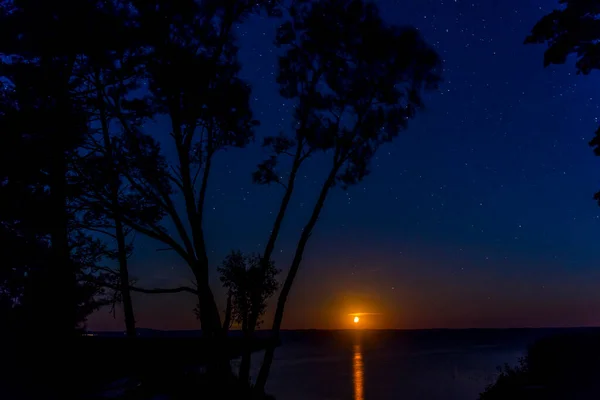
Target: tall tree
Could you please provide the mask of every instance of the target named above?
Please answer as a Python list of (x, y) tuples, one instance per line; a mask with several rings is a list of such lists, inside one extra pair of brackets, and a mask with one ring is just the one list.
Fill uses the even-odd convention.
[[(38, 100), (37, 93), (30, 92), (27, 85), (21, 86), (21, 80), (35, 76), (37, 66), (14, 65), (18, 73), (12, 76), (13, 80), (0, 88), (0, 194), (3, 201), (0, 210), (0, 245), (3, 256), (0, 265), (0, 299), (2, 303), (3, 323), (2, 336), (9, 335), (13, 344), (4, 354), (4, 362), (11, 370), (2, 370), (3, 388), (15, 388), (22, 397), (40, 397), (40, 393), (32, 393), (43, 387), (44, 396), (68, 395), (69, 388), (60, 387), (60, 381), (51, 366), (44, 366), (44, 362), (54, 362), (58, 356), (56, 341), (83, 328), (87, 316), (102, 305), (106, 299), (97, 265), (105, 253), (103, 247), (74, 227), (75, 216), (70, 208), (73, 196), (66, 199), (67, 217), (68, 254), (74, 273), (73, 282), (54, 279), (57, 268), (67, 267), (55, 264), (52, 246), (52, 231), (56, 216), (52, 214), (54, 206), (49, 200), (53, 193), (49, 190), (48, 158), (47, 149), (50, 138), (42, 128), (46, 109), (33, 107)], [(37, 358), (34, 364), (22, 351), (32, 352), (34, 347)], [(72, 364), (65, 360), (64, 375)], [(72, 302), (65, 308), (64, 296)], [(40, 329), (46, 331), (44, 335), (39, 335)], [(66, 286), (70, 292), (61, 291)], [(66, 347), (59, 346), (63, 353)]]
[[(330, 165), (311, 215), (301, 233), (294, 256), (278, 299), (272, 330), (274, 337), (278, 336), (283, 319), (285, 305), (301, 263), (304, 251), (331, 189), (337, 185), (345, 188), (361, 181), (369, 172), (370, 162), (381, 145), (391, 141), (406, 128), (408, 122), (422, 106), (421, 93), (423, 89), (435, 89), (440, 79), (440, 59), (434, 50), (425, 43), (415, 28), (389, 26), (382, 20), (374, 3), (358, 0), (327, 0), (318, 2), (294, 1), (290, 10), (290, 20), (279, 27), (276, 43), (287, 50), (279, 60), (278, 80), (282, 96), (296, 101), (295, 121), (296, 128), (293, 135), (268, 139), (276, 154), (260, 166), (254, 180), (266, 183), (277, 181), (277, 156), (291, 153), (294, 160), (281, 202), (280, 213), (284, 215), (293, 187), (298, 165), (313, 152), (323, 152), (329, 157)], [(264, 390), (274, 355), (274, 346), (266, 350), (256, 386), (260, 390)], [(277, 230), (281, 222), (278, 216), (275, 222)]]
[(97, 27), (103, 23), (94, 1), (56, 1), (16, 0), (0, 4), (0, 54), (3, 58), (0, 74), (18, 96), (15, 100), (19, 111), (19, 124), (10, 125), (14, 134), (33, 138), (44, 150), (41, 158), (28, 160), (46, 175), (46, 184), (49, 189), (49, 214), (51, 221), (46, 218), (53, 264), (51, 268), (43, 272), (46, 284), (39, 288), (50, 296), (57, 291), (63, 294), (54, 305), (58, 311), (46, 313), (47, 323), (53, 334), (64, 336), (74, 333), (76, 316), (77, 270), (72, 260), (69, 242), (69, 214), (68, 203), (71, 196), (68, 180), (70, 161), (88, 132), (87, 116), (72, 92), (77, 85), (74, 75), (77, 58), (84, 53), (87, 45), (100, 43), (96, 37)]
[[(150, 92), (149, 101), (158, 113), (168, 115), (170, 122), (170, 136), (176, 148), (176, 160), (166, 168), (158, 171), (139, 167), (138, 174), (130, 176), (130, 184), (144, 196), (160, 205), (173, 224), (178, 240), (161, 226), (128, 220), (127, 224), (143, 234), (162, 242), (181, 256), (189, 266), (196, 280), (197, 290), (189, 288), (170, 289), (165, 292), (180, 290), (197, 293), (203, 334), (209, 336), (222, 336), (223, 332), (219, 311), (209, 284), (209, 264), (203, 228), (204, 206), (214, 155), (229, 147), (244, 147), (251, 139), (257, 122), (253, 119), (249, 105), (250, 87), (238, 77), (237, 49), (234, 44), (233, 27), (252, 12), (265, 8), (272, 13), (276, 10), (274, 1), (204, 1), (184, 0), (176, 3), (164, 0), (144, 1), (133, 1), (137, 8), (139, 23), (148, 41), (149, 54), (145, 65)], [(185, 207), (183, 213), (175, 208), (172, 191), (167, 189), (172, 184), (183, 198)]]
[[(47, 398), (68, 397), (72, 387), (62, 384), (55, 366), (45, 365), (59, 358), (59, 351), (69, 354), (68, 348), (56, 345), (56, 341), (77, 335), (82, 318), (93, 309), (92, 302), (97, 286), (82, 281), (86, 266), (77, 258), (85, 255), (86, 262), (90, 260), (74, 232), (73, 221), (76, 216), (71, 208), (77, 191), (71, 184), (72, 163), (89, 132), (89, 119), (77, 90), (80, 85), (76, 72), (78, 59), (91, 47), (102, 43), (97, 34), (105, 21), (98, 11), (98, 2), (90, 0), (66, 1), (15, 0), (0, 3), (0, 78), (11, 98), (12, 106), (4, 116), (2, 139), (23, 144), (22, 153), (11, 154), (10, 160), (14, 162), (3, 184), (17, 190), (19, 185), (46, 199), (39, 208), (45, 213), (41, 216), (34, 207), (28, 209), (37, 219), (14, 220), (7, 234), (12, 235), (37, 254), (23, 255), (22, 262), (15, 264), (24, 278), (24, 291), (18, 308), (28, 323), (22, 332), (34, 340), (27, 343), (28, 347), (36, 346), (38, 356), (35, 364), (23, 361), (15, 353), (13, 377), (20, 375), (30, 382), (25, 388), (43, 387)], [(45, 334), (40, 338), (35, 328), (43, 327)], [(76, 364), (65, 360), (66, 368)], [(70, 374), (67, 368), (62, 374)]]
[[(82, 228), (101, 234), (115, 241), (115, 247), (111, 254), (118, 264), (116, 274), (125, 320), (127, 336), (136, 336), (135, 322), (128, 265), (128, 258), (132, 250), (132, 244), (127, 242), (131, 229), (124, 224), (127, 219), (143, 224), (157, 224), (165, 214), (156, 204), (142, 198), (141, 194), (127, 184), (125, 169), (132, 168), (131, 155), (126, 145), (134, 143), (123, 135), (141, 135), (140, 130), (146, 119), (152, 116), (153, 112), (149, 104), (142, 98), (133, 95), (141, 89), (145, 60), (145, 41), (135, 25), (133, 11), (118, 1), (102, 3), (101, 10), (107, 21), (102, 37), (104, 42), (103, 46), (92, 46), (84, 56), (78, 58), (78, 77), (81, 82), (82, 101), (90, 117), (92, 128), (78, 159), (77, 168), (77, 182), (82, 189), (79, 198), (80, 211), (84, 213), (82, 220)], [(157, 169), (163, 160), (158, 155), (153, 159), (144, 158), (144, 162), (150, 162)], [(134, 153), (140, 153), (140, 149), (135, 149)]]
[[(577, 74), (589, 75), (592, 71), (600, 69), (600, 4), (596, 1), (566, 0), (558, 0), (561, 8), (553, 11), (539, 20), (533, 28), (530, 35), (526, 37), (525, 44), (539, 44), (546, 43), (548, 47), (544, 54), (543, 67), (555, 64), (564, 64), (570, 55), (574, 55)], [(600, 127), (595, 131), (595, 136), (589, 143), (596, 155), (600, 157)], [(594, 195), (594, 199), (600, 204), (600, 191)]]
[(18, 306), (22, 303), (28, 273), (32, 270), (41, 270), (49, 267), (47, 260), (51, 256), (45, 227), (49, 226), (48, 205), (47, 177), (42, 168), (44, 161), (43, 143), (38, 142), (39, 136), (32, 135), (26, 136), (15, 128), (21, 121), (23, 114), (19, 112), (17, 100), (24, 93), (17, 93), (13, 84), (0, 83), (0, 163), (0, 196), (3, 200), (3, 204), (0, 208), (0, 244), (3, 256), (0, 266), (0, 290), (3, 300), (5, 316), (5, 331), (15, 333), (22, 332), (24, 326), (29, 325), (37, 319), (31, 312), (17, 317)]

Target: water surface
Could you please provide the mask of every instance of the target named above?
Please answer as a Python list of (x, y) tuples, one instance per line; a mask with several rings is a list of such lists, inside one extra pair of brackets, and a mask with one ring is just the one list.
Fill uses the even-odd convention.
[[(499, 366), (509, 363), (514, 365), (525, 352), (528, 345), (538, 338), (547, 336), (558, 331), (554, 329), (517, 329), (511, 330), (441, 330), (419, 331), (289, 331), (282, 334), (282, 346), (277, 350), (266, 391), (276, 396), (277, 400), (331, 400), (338, 399), (371, 400), (404, 399), (449, 400), (477, 399), (479, 393), (496, 378)], [(263, 353), (257, 353), (253, 358), (252, 376), (256, 376)]]

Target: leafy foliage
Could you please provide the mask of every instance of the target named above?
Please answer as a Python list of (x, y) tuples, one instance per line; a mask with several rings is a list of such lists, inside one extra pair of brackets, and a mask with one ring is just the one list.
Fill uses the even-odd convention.
[[(65, 334), (84, 320), (87, 314), (98, 306), (98, 296), (104, 295), (99, 287), (88, 283), (87, 276), (96, 273), (94, 251), (99, 258), (105, 252), (73, 226), (78, 212), (70, 208), (80, 193), (79, 187), (70, 180), (78, 150), (89, 133), (90, 116), (77, 93), (81, 83), (75, 73), (79, 67), (77, 60), (88, 50), (97, 48), (102, 42), (96, 34), (107, 21), (94, 0), (74, 3), (64, 1), (44, 2), (29, 0), (2, 2), (0, 9), (0, 29), (2, 36), (0, 43), (0, 75), (2, 98), (0, 117), (2, 160), (0, 167), (2, 195), (12, 206), (3, 208), (0, 222), (7, 245), (15, 246), (6, 250), (8, 262), (2, 266), (3, 271), (11, 271), (10, 286), (12, 311), (21, 313), (22, 329), (42, 324), (53, 334)], [(78, 40), (73, 40), (76, 31)]]
[[(15, 131), (4, 140), (33, 140), (36, 152), (27, 152), (36, 162), (23, 164), (23, 174), (37, 174), (22, 189), (13, 171), (10, 181), (11, 191), (30, 190), (34, 180), (37, 191), (49, 196), (51, 207), (35, 222), (47, 239), (58, 269), (49, 274), (67, 291), (67, 275), (75, 280), (76, 274), (68, 244), (69, 229), (88, 229), (118, 237), (129, 230), (119, 228), (120, 222), (176, 250), (189, 264), (198, 280), (203, 306), (212, 309), (202, 314), (218, 318), (208, 283), (208, 263), (202, 229), (204, 199), (213, 155), (229, 147), (243, 147), (251, 141), (255, 124), (249, 105), (250, 87), (238, 77), (237, 48), (234, 44), (233, 27), (252, 13), (266, 10), (269, 15), (278, 15), (278, 1), (194, 1), (143, 0), (98, 2), (93, 0), (44, 2), (32, 0), (16, 0), (0, 4), (2, 42), (0, 47), (3, 96), (10, 99), (14, 112), (4, 114), (2, 127)], [(143, 121), (157, 114), (169, 115), (178, 158), (173, 165), (167, 164), (156, 141), (142, 132)], [(187, 215), (182, 217), (174, 207), (173, 187), (180, 191), (185, 201)], [(166, 214), (173, 220), (180, 242), (159, 223)], [(117, 251), (105, 250), (105, 255), (130, 253), (132, 247), (119, 245)], [(142, 81), (149, 89), (146, 95), (138, 96)], [(15, 159), (9, 156), (6, 165)]]
[(273, 262), (268, 263), (267, 267), (263, 268), (262, 261), (259, 255), (245, 255), (239, 251), (232, 251), (225, 259), (222, 264), (218, 269), (221, 282), (231, 295), (232, 301), (232, 321), (241, 325), (243, 330), (247, 330), (252, 331), (260, 325), (261, 321), (257, 319), (255, 328), (247, 325), (251, 320), (250, 314), (252, 310), (258, 310), (258, 317), (262, 316), (266, 309), (266, 302), (275, 292), (278, 288), (278, 283), (276, 277), (279, 272), (275, 267)]
[[(219, 314), (208, 281), (209, 267), (203, 228), (204, 205), (214, 154), (232, 147), (244, 147), (253, 139), (254, 127), (259, 123), (253, 118), (249, 103), (251, 87), (237, 76), (240, 69), (232, 28), (251, 13), (264, 10), (272, 14), (277, 10), (277, 1), (203, 1), (187, 0), (175, 2), (163, 0), (133, 0), (132, 5), (136, 11), (135, 22), (144, 41), (143, 61), (144, 78), (148, 88), (148, 95), (137, 103), (143, 110), (146, 104), (153, 114), (168, 116), (170, 123), (170, 135), (176, 151), (176, 160), (168, 163), (158, 158), (158, 146), (139, 131), (126, 136), (126, 145), (132, 169), (126, 176), (127, 183), (170, 219), (173, 224), (176, 235), (172, 235), (160, 224), (150, 221), (127, 219), (127, 223), (137, 231), (161, 242), (172, 249), (186, 261), (193, 273), (197, 284), (203, 329), (204, 334), (216, 333), (221, 327)], [(177, 195), (184, 199), (184, 211), (176, 208), (173, 198)], [(135, 153), (138, 148), (145, 154)]]
[[(587, 75), (593, 71), (600, 69), (600, 5), (595, 1), (567, 0), (560, 0), (561, 8), (553, 11), (539, 20), (533, 28), (530, 35), (526, 37), (525, 44), (539, 44), (546, 43), (548, 47), (544, 54), (544, 66), (555, 64), (562, 64), (566, 62), (569, 56), (573, 55), (576, 60), (575, 65), (577, 73)], [(600, 157), (600, 128), (598, 128), (589, 144), (593, 148), (596, 155)], [(594, 199), (600, 204), (600, 191), (594, 195)]]
[[(435, 51), (424, 42), (416, 29), (407, 27), (400, 28), (386, 25), (379, 16), (377, 7), (372, 3), (356, 0), (331, 0), (319, 2), (294, 1), (289, 11), (290, 20), (279, 27), (275, 44), (287, 50), (279, 59), (279, 72), (277, 78), (282, 96), (296, 101), (294, 137), (274, 137), (266, 139), (264, 145), (271, 147), (275, 155), (285, 154), (295, 143), (302, 147), (301, 161), (316, 151), (330, 151), (337, 170), (336, 180), (345, 187), (357, 183), (369, 173), (369, 164), (378, 147), (396, 137), (407, 125), (408, 121), (422, 105), (420, 89), (435, 89), (440, 79), (440, 60)], [(273, 158), (269, 158), (254, 176), (257, 183), (270, 183), (278, 174), (274, 172), (275, 163)]]
[(588, 74), (593, 70), (600, 68), (600, 45), (598, 41), (600, 37), (600, 21), (597, 17), (600, 13), (600, 7), (593, 1), (567, 0), (560, 0), (561, 8), (553, 11), (536, 23), (531, 33), (525, 40), (525, 44), (536, 44), (547, 43), (548, 47), (544, 56), (544, 67), (553, 64), (563, 64), (571, 54), (576, 57), (576, 64), (577, 73)]

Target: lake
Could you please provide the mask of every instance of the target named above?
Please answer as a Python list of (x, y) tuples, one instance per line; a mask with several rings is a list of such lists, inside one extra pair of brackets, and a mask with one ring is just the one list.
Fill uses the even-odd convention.
[[(512, 329), (508, 330), (448, 330), (402, 331), (290, 331), (282, 332), (282, 346), (277, 350), (266, 391), (280, 400), (331, 400), (338, 399), (371, 400), (404, 399), (451, 400), (476, 399), (489, 383), (494, 382), (498, 372), (498, 367), (507, 363), (514, 365), (534, 340), (565, 330), (559, 329)], [(257, 353), (253, 356), (252, 375), (256, 377), (263, 353)]]
[[(341, 331), (310, 330), (306, 331), (282, 331), (281, 336), (282, 345), (277, 349), (266, 390), (278, 400), (384, 400), (391, 399), (414, 400), (476, 400), (487, 385), (494, 382), (498, 374), (498, 367), (507, 363), (514, 366), (525, 353), (528, 346), (538, 339), (561, 333), (583, 331), (589, 328), (543, 329), (400, 330), (382, 331), (351, 330)], [(139, 329), (140, 336), (157, 336), (179, 337), (200, 336), (200, 331), (173, 331), (165, 332)], [(263, 352), (253, 354), (251, 374), (254, 378), (258, 374)], [(267, 335), (269, 331), (258, 331), (257, 336)], [(124, 335), (121, 333), (98, 333), (102, 335)], [(231, 335), (241, 335), (236, 331), (231, 331)], [(240, 361), (233, 360), (232, 365)]]

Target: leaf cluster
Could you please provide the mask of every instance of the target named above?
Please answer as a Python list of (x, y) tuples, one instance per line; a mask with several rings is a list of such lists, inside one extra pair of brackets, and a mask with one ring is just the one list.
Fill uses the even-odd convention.
[(276, 276), (279, 272), (272, 261), (268, 263), (261, 263), (261, 257), (255, 254), (245, 255), (240, 251), (232, 251), (225, 259), (218, 270), (222, 284), (232, 296), (232, 321), (241, 324), (243, 329), (253, 330), (262, 322), (257, 319), (255, 328), (247, 325), (250, 321), (251, 312), (257, 312), (258, 317), (262, 316), (266, 309), (266, 301), (275, 293), (279, 286)]
[(345, 187), (355, 184), (369, 174), (369, 165), (377, 149), (383, 144), (390, 141), (406, 128), (408, 122), (423, 105), (421, 95), (422, 89), (435, 89), (440, 81), (441, 61), (436, 52), (427, 45), (415, 28), (389, 26), (382, 20), (374, 3), (355, 0), (327, 0), (322, 2), (294, 1), (289, 11), (289, 20), (280, 26), (277, 33), (276, 45), (286, 50), (279, 59), (277, 80), (281, 95), (295, 102), (295, 116), (294, 135), (282, 140), (281, 136), (266, 139), (264, 145), (273, 150), (273, 156), (261, 164), (253, 179), (260, 184), (274, 182), (279, 174), (275, 172), (277, 156), (287, 153), (296, 144), (304, 149), (299, 157), (301, 161), (317, 150), (332, 154), (334, 168), (339, 171), (335, 179)]

